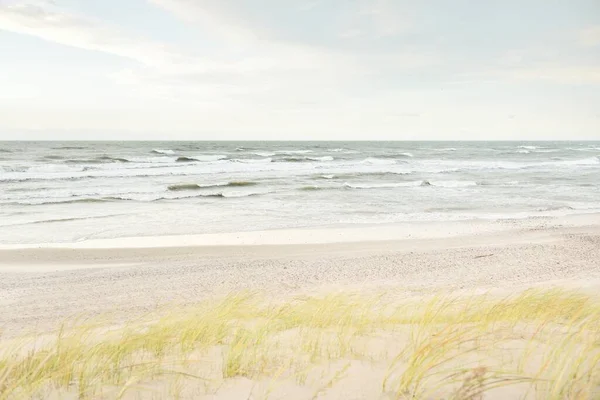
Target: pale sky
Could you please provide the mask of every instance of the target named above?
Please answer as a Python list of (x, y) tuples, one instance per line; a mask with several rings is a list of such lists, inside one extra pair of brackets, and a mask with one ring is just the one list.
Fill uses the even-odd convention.
[(369, 0), (0, 0), (0, 139), (177, 139), (208, 140), (227, 139), (434, 140), (489, 139), (600, 139), (600, 0)]

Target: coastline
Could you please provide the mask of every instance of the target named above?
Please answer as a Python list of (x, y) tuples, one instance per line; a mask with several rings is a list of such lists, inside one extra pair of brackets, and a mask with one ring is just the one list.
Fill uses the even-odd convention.
[(600, 212), (574, 214), (558, 217), (532, 217), (520, 219), (500, 219), (496, 220), (478, 219), (454, 221), (432, 221), (397, 223), (367, 224), (351, 224), (321, 227), (292, 228), (218, 233), (174, 235), (155, 235), (101, 239), (92, 239), (73, 242), (10, 244), (0, 244), (0, 252), (7, 250), (42, 249), (127, 249), (191, 247), (226, 246), (298, 245), (309, 244), (324, 244), (438, 239), (511, 233), (521, 233), (525, 231), (564, 228), (579, 228), (600, 225)]
[(533, 286), (558, 286), (589, 289), (600, 287), (600, 229), (599, 214), (558, 219), (525, 220), (499, 224), (445, 224), (445, 230), (436, 230), (431, 225), (426, 229), (408, 231), (405, 227), (302, 230), (188, 237), (120, 239), (72, 244), (0, 249), (0, 304), (5, 311), (0, 317), (0, 324), (7, 335), (18, 332), (50, 329), (60, 322), (76, 315), (95, 315), (114, 312), (127, 318), (154, 310), (168, 304), (188, 304), (241, 291), (260, 292), (274, 298), (284, 298), (296, 295), (346, 291), (371, 292), (390, 290), (406, 294), (435, 290), (478, 292), (493, 291), (512, 291)]

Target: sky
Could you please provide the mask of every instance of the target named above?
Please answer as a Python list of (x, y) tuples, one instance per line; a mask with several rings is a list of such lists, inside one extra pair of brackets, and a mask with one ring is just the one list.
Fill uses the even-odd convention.
[(130, 140), (376, 140), (600, 140), (600, 0), (419, 0), (0, 0), (0, 140), (19, 139)]

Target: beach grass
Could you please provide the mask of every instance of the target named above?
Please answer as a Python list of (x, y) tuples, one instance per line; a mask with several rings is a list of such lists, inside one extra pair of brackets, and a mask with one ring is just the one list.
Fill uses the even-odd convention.
[(273, 300), (256, 293), (241, 293), (184, 307), (172, 307), (125, 322), (111, 320), (107, 317), (71, 321), (62, 325), (57, 332), (6, 338), (0, 342), (0, 399), (47, 398), (200, 398), (204, 395), (228, 398), (227, 393), (243, 393), (244, 398), (344, 398), (346, 390), (368, 398), (403, 399), (479, 399), (485, 398), (590, 399), (600, 398), (600, 299), (580, 292), (555, 290), (529, 290), (513, 295), (440, 293), (416, 296), (400, 296), (396, 293), (367, 294), (344, 293)]

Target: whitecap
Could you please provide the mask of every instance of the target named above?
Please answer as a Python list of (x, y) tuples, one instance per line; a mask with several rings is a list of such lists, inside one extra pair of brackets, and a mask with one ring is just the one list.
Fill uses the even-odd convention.
[(477, 186), (477, 183), (473, 181), (428, 181), (432, 186), (448, 188), (455, 188), (470, 187)]
[(200, 156), (195, 156), (189, 157), (199, 161), (206, 162), (223, 160), (229, 158), (225, 155), (198, 155)]
[(171, 163), (176, 161), (176, 158), (172, 157), (169, 157), (164, 156), (160, 157), (135, 157), (129, 158), (127, 159), (131, 162), (138, 163)]
[(370, 157), (361, 161), (361, 163), (365, 164), (376, 165), (389, 165), (397, 163), (393, 160), (389, 159), (383, 159), (371, 157)]
[(263, 158), (261, 159), (236, 159), (232, 160), (233, 162), (244, 163), (250, 163), (248, 164), (257, 163), (270, 163), (272, 160), (272, 158)]
[(305, 154), (310, 153), (313, 151), (311, 150), (282, 150), (280, 151), (276, 151), (276, 154), (290, 155), (299, 154)]
[(364, 184), (358, 183), (347, 183), (349, 182), (344, 183), (344, 187), (354, 189), (370, 189), (389, 188), (410, 187), (421, 186), (423, 183), (423, 181), (411, 181), (409, 182), (400, 182), (378, 183), (368, 183)]
[(329, 156), (325, 156), (321, 157), (307, 157), (308, 160), (315, 161), (333, 161), (334, 159), (333, 157)]
[(153, 149), (152, 152), (155, 153), (159, 154), (172, 155), (176, 153), (172, 150), (168, 149)]

